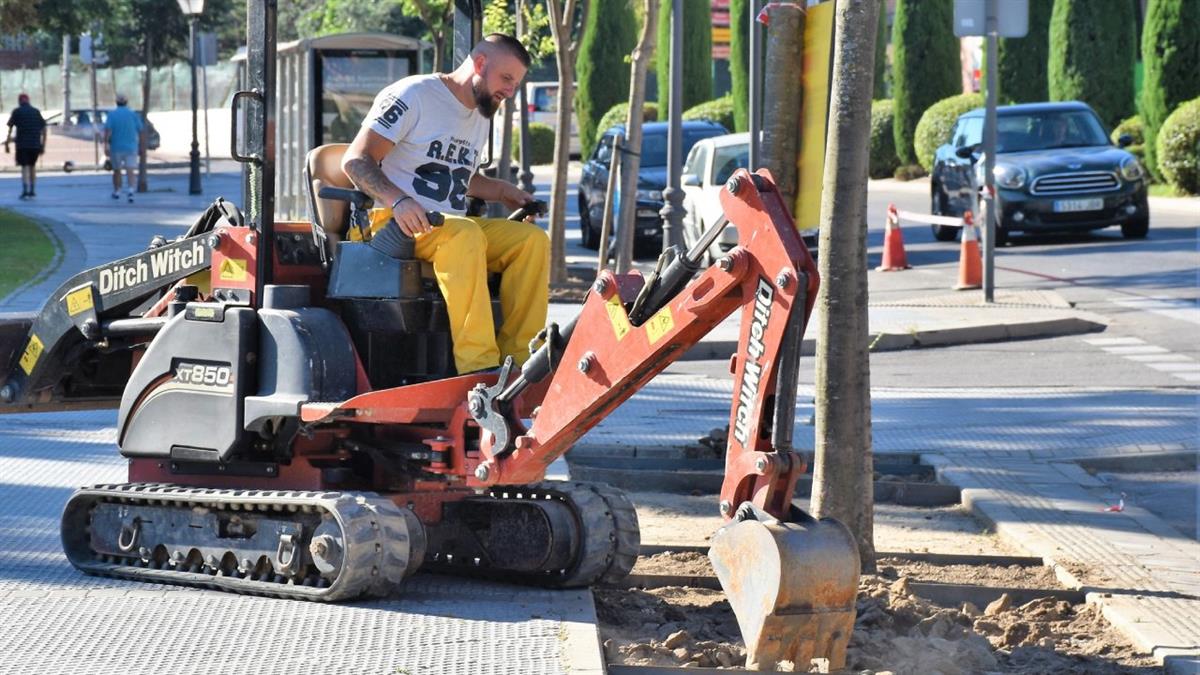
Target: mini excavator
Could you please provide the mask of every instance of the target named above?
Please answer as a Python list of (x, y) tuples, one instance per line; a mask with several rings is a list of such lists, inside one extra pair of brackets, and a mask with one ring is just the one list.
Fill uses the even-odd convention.
[[(768, 172), (737, 171), (719, 195), (725, 216), (690, 250), (670, 249), (653, 275), (600, 273), (572, 323), (547, 326), (518, 370), (509, 359), (497, 373), (458, 375), (454, 370), (445, 306), (429, 270), (394, 226), (371, 238), (365, 227), (369, 199), (340, 171), (341, 146), (320, 146), (307, 155), (312, 222), (276, 221), (273, 214), (275, 1), (248, 0), (248, 88), (233, 97), (234, 157), (243, 163), (245, 213), (225, 199), (217, 199), (181, 237), (156, 239), (141, 253), (78, 273), (63, 284), (37, 314), (0, 321), (0, 413), (117, 407), (119, 450), (128, 461), (128, 482), (81, 487), (66, 501), (60, 526), (66, 559), (83, 573), (276, 597), (330, 602), (400, 592), (406, 578), (422, 569), (561, 589), (617, 582), (629, 573), (640, 551), (635, 508), (622, 492), (606, 485), (544, 479), (547, 466), (726, 317), (741, 312), (740, 345), (730, 364), (735, 386), (719, 511), (728, 522), (713, 538), (710, 556), (744, 633), (752, 667), (825, 656), (838, 668), (853, 628), (859, 561), (854, 539), (837, 521), (813, 519), (792, 504), (794, 486), (806, 467), (792, 440), (800, 345), (819, 283), (815, 266)], [(704, 252), (729, 222), (737, 227), (739, 245), (709, 268), (701, 267)], [(467, 13), (478, 36), (478, 12)]]

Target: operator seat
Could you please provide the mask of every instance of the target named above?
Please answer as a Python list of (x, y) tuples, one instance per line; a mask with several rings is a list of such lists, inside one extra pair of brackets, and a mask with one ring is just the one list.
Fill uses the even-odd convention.
[(307, 153), (304, 168), (305, 185), (308, 189), (314, 236), (318, 245), (325, 251), (325, 259), (331, 259), (339, 241), (343, 238), (348, 227), (350, 203), (344, 201), (320, 198), (318, 194), (321, 188), (329, 186), (348, 189), (358, 189), (341, 168), (342, 159), (349, 145), (345, 143), (319, 145)]

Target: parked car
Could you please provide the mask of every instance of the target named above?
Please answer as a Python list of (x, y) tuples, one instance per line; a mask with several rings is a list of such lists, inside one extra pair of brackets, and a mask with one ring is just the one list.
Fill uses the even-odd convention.
[[(1002, 245), (1013, 231), (1040, 232), (1085, 231), (1119, 225), (1125, 238), (1145, 238), (1149, 225), (1146, 172), (1133, 154), (1123, 149), (1133, 141), (1125, 134), (1114, 147), (1107, 131), (1091, 107), (1079, 102), (1025, 104), (999, 107), (997, 121), (997, 152), (994, 175), (998, 213), (996, 243)], [(984, 113), (982, 107), (959, 116), (950, 142), (937, 149), (931, 177), (931, 211), (935, 214), (958, 216), (974, 207), (984, 181), (981, 153)], [(955, 239), (960, 228), (932, 225), (933, 233), (938, 240), (947, 241)]]
[[(559, 83), (555, 81), (549, 82), (532, 82), (526, 84), (526, 93), (527, 109), (530, 114), (529, 121), (548, 125), (553, 129), (557, 129)], [(580, 157), (581, 151), (576, 113), (572, 110), (570, 117), (569, 155), (573, 157)]]
[[(749, 133), (744, 132), (707, 138), (696, 143), (688, 155), (683, 170), (682, 182), (685, 195), (683, 225), (684, 240), (688, 248), (697, 243), (709, 227), (724, 215), (719, 200), (719, 193), (736, 169), (749, 167)], [(737, 245), (737, 229), (731, 224), (725, 227), (722, 233), (709, 248), (707, 255), (708, 260), (716, 259)], [(818, 230), (812, 229), (800, 232), (811, 253), (816, 251)]]
[[(99, 108), (95, 111), (89, 109), (71, 111), (70, 116), (71, 125), (62, 126), (62, 111), (55, 112), (46, 117), (46, 121), (52, 132), (64, 136), (89, 141), (93, 141), (93, 135), (103, 139), (107, 111)], [(147, 150), (157, 150), (161, 143), (160, 134), (149, 120), (143, 117), (146, 134)]]
[[(662, 222), (659, 213), (663, 206), (663, 194), (667, 181), (667, 146), (668, 122), (656, 122), (643, 124), (635, 218), (636, 222), (635, 249), (646, 251), (662, 250)], [(585, 247), (598, 250), (603, 211), (614, 140), (617, 133), (624, 133), (624, 125), (615, 125), (604, 132), (592, 153), (585, 161), (579, 183), (578, 199), (581, 237)], [(720, 124), (708, 121), (686, 121), (682, 123), (683, 156), (687, 156), (695, 144), (704, 139), (727, 134), (727, 130)]]

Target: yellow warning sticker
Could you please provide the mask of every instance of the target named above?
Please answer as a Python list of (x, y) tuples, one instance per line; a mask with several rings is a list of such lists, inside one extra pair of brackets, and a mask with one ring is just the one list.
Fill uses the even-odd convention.
[(664, 336), (673, 330), (674, 324), (672, 313), (669, 305), (664, 307), (647, 321), (645, 325), (647, 336), (651, 345), (655, 344)]
[(631, 329), (627, 314), (617, 294), (615, 294), (606, 301), (606, 309), (615, 332), (618, 341), (624, 338)]
[(247, 261), (243, 259), (227, 258), (222, 261), (219, 271), (219, 279), (223, 281), (245, 281), (247, 274)]
[(74, 316), (85, 311), (92, 309), (94, 305), (92, 291), (92, 286), (88, 285), (69, 292), (65, 297), (68, 314)]
[(42, 342), (34, 333), (30, 339), (19, 362), (20, 367), (25, 371), (26, 375), (30, 376), (45, 347)]

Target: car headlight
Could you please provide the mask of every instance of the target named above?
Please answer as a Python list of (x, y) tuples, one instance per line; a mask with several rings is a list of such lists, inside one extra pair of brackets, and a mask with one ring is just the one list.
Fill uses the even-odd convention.
[(1002, 188), (1009, 189), (1019, 189), (1025, 185), (1026, 177), (1025, 169), (1004, 165), (996, 165), (993, 172), (994, 180), (996, 185)]
[(639, 200), (650, 201), (662, 201), (663, 197), (662, 191), (656, 190), (645, 190), (639, 189), (637, 192), (637, 197)]
[(1121, 175), (1128, 181), (1137, 181), (1143, 178), (1145, 174), (1144, 170), (1136, 158), (1132, 156), (1130, 156), (1121, 161), (1120, 168)]

